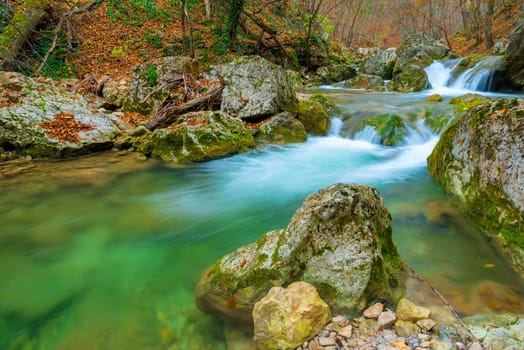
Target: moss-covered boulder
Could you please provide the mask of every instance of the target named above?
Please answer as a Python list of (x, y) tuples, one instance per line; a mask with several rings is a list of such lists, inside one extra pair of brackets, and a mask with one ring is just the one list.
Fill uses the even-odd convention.
[(144, 155), (162, 159), (167, 162), (174, 162), (182, 164), (192, 162), (200, 162), (223, 157), (248, 150), (254, 147), (255, 143), (252, 135), (240, 119), (229, 116), (219, 112), (202, 112), (202, 113), (165, 129), (158, 129), (151, 133), (147, 132), (145, 134), (139, 133), (135, 136), (129, 135), (120, 141), (120, 147), (132, 147)]
[(300, 280), (291, 284), (287, 288), (273, 287), (266, 296), (255, 305), (253, 313), (255, 342), (258, 350), (276, 350), (297, 348), (305, 342), (316, 335), (331, 319), (331, 315), (329, 307), (319, 296), (314, 286)]
[(311, 101), (312, 101), (320, 103), (330, 118), (331, 117), (335, 117), (340, 116), (342, 112), (339, 106), (334, 103), (331, 99), (326, 96), (322, 94), (314, 94), (309, 97), (310, 102)]
[(423, 90), (428, 84), (428, 78), (427, 74), (422, 66), (408, 62), (404, 65), (399, 65), (395, 66), (391, 86), (392, 89), (399, 92), (414, 92)]
[(199, 76), (200, 70), (198, 61), (190, 57), (178, 56), (164, 57), (160, 64), (148, 63), (133, 67), (132, 70), (132, 80), (128, 98), (123, 103), (123, 111), (139, 112), (144, 115), (150, 115), (155, 109), (166, 97), (170, 95), (173, 87), (172, 81), (183, 75), (188, 75), (191, 79), (195, 79)]
[(330, 124), (330, 119), (327, 113), (320, 103), (315, 101), (300, 101), (298, 104), (298, 118), (305, 128), (307, 132), (313, 135), (321, 136), (326, 134), (328, 132)]
[(350, 79), (345, 81), (343, 85), (346, 88), (363, 89), (382, 92), (385, 91), (385, 86), (384, 81), (381, 77), (374, 75), (364, 74), (360, 74)]
[(524, 277), (524, 184), (521, 180), (524, 176), (524, 99), (489, 99), (473, 107), (455, 120), (444, 133), (428, 160), (429, 171), (446, 190), (456, 196), (463, 205), (465, 210), (485, 233), (492, 237), (520, 274)]
[(321, 83), (325, 84), (329, 84), (338, 82), (343, 81), (349, 79), (353, 77), (357, 74), (355, 69), (351, 65), (345, 64), (331, 64), (333, 65), (323, 66), (318, 68), (315, 74), (321, 78)]
[(283, 112), (266, 120), (254, 133), (255, 140), (257, 144), (286, 144), (303, 142), (307, 140), (307, 133), (302, 123), (298, 120), (294, 114), (287, 112)]
[(270, 62), (260, 56), (243, 56), (229, 63), (210, 67), (210, 77), (221, 77), (225, 82), (226, 86), (223, 92), (221, 109), (224, 113), (244, 119), (259, 119), (286, 111), (295, 110), (297, 102), (295, 90), (285, 70), (281, 67)]
[(364, 61), (361, 67), (361, 73), (382, 77), (380, 78), (385, 79), (392, 79), (393, 68), (396, 62), (397, 58), (397, 48), (392, 48), (385, 50), (378, 48), (373, 48), (370, 54)]
[(113, 137), (121, 132), (119, 128), (129, 128), (126, 124), (115, 115), (101, 113), (82, 96), (62, 89), (50, 84), (38, 83), (18, 73), (10, 72), (0, 72), (0, 147), (7, 151), (13, 151), (24, 156), (57, 158), (79, 155), (97, 151), (110, 149), (113, 145)]
[(286, 285), (292, 282), (302, 280), (314, 285), (322, 298), (329, 304), (333, 312), (346, 314), (362, 310), (368, 300), (380, 299), (397, 302), (403, 292), (404, 282), (401, 272), (404, 265), (391, 238), (391, 217), (376, 189), (362, 185), (336, 184), (310, 195), (294, 215), (286, 229), (273, 231), (264, 235), (257, 241), (224, 256), (203, 273), (196, 290), (197, 305), (204, 311), (217, 315), (231, 321), (242, 323), (251, 322), (253, 306), (273, 287)]
[(397, 115), (393, 114), (381, 114), (368, 119), (363, 120), (360, 125), (359, 130), (363, 130), (364, 128), (369, 127), (373, 129), (379, 139), (378, 143), (388, 146), (393, 146), (402, 143), (407, 135), (408, 130), (404, 119)]

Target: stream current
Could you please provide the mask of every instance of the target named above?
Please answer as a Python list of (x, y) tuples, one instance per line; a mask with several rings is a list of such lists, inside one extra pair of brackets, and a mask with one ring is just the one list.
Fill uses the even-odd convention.
[[(484, 237), (460, 211), (428, 174), (426, 161), (439, 137), (421, 125), (400, 145), (388, 147), (373, 143), (372, 137), (357, 133), (352, 138), (340, 136), (344, 124), (342, 118), (333, 120), (331, 133), (324, 137), (311, 137), (303, 144), (267, 147), (232, 157), (184, 167), (176, 167), (151, 161), (137, 163), (131, 155), (110, 153), (56, 163), (30, 163), (3, 170), (0, 187), (0, 349), (226, 349), (222, 326), (196, 309), (194, 302), (194, 288), (201, 272), (224, 254), (255, 240), (269, 230), (285, 227), (306, 196), (323, 187), (339, 182), (368, 184), (379, 189), (393, 217), (393, 238), (403, 259), (442, 292), (462, 315), (524, 310), (523, 284)], [(414, 94), (372, 94), (355, 91), (325, 89), (321, 92), (331, 97), (347, 115), (376, 111), (418, 112), (425, 106), (424, 100), (432, 91)], [(410, 280), (408, 297), (432, 309), (436, 319), (454, 321), (437, 298), (421, 284)], [(446, 99), (441, 105), (444, 110), (448, 104)]]

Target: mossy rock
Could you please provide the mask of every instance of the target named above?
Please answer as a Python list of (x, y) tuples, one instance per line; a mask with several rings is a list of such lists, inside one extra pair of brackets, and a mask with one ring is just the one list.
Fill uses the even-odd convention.
[(283, 112), (266, 120), (258, 129), (254, 134), (256, 143), (260, 145), (269, 144), (287, 144), (303, 142), (307, 140), (307, 133), (302, 123), (296, 118), (294, 114), (287, 112)]
[(313, 101), (299, 101), (298, 106), (298, 118), (304, 126), (307, 132), (313, 135), (319, 136), (323, 136), (328, 132), (330, 123), (330, 119), (327, 113), (323, 107), (319, 102)]
[(151, 133), (137, 138), (131, 141), (132, 146), (139, 152), (152, 157), (159, 158), (167, 162), (174, 162), (182, 164), (192, 162), (200, 162), (223, 157), (248, 150), (254, 147), (254, 138), (246, 128), (240, 119), (217, 112), (203, 113), (186, 121), (166, 129), (158, 129)]
[(441, 102), (443, 101), (443, 97), (439, 94), (433, 94), (429, 96), (424, 100), (427, 102)]
[(489, 98), (481, 95), (475, 94), (468, 94), (466, 95), (452, 98), (449, 103), (455, 106), (456, 112), (460, 113), (464, 113), (469, 111), (473, 108), (489, 100)]
[(341, 115), (341, 110), (331, 99), (324, 95), (320, 94), (312, 94), (314, 95), (310, 96), (309, 100), (312, 101), (320, 103), (330, 118), (331, 117), (336, 117)]
[(468, 214), (484, 232), (498, 243), (497, 245), (508, 258), (517, 272), (524, 276), (524, 184), (520, 180), (524, 166), (524, 112), (522, 108), (523, 100), (513, 99), (488, 99), (473, 107), (453, 121), (443, 134), (428, 160), (428, 169), (445, 190), (456, 196)]
[(424, 69), (420, 65), (411, 63), (407, 63), (407, 64), (400, 66), (395, 67), (391, 86), (393, 90), (400, 92), (413, 92), (420, 91), (426, 88), (428, 84), (428, 78), (427, 74)]
[(384, 81), (381, 77), (374, 75), (364, 74), (360, 74), (344, 82), (344, 87), (349, 88), (359, 89), (363, 89), (381, 92), (385, 91)]
[(406, 121), (398, 115), (392, 114), (381, 114), (369, 119), (366, 119), (361, 122), (359, 129), (362, 130), (367, 126), (372, 127), (380, 138), (380, 143), (387, 146), (393, 146), (402, 143), (407, 134)]

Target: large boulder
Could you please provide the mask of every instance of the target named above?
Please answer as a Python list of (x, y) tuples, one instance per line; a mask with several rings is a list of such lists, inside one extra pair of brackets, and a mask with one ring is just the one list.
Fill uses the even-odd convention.
[(222, 78), (225, 82), (226, 86), (223, 92), (221, 110), (230, 115), (245, 119), (258, 119), (282, 112), (296, 109), (297, 102), (294, 88), (283, 68), (270, 62), (260, 56), (245, 56), (226, 64), (213, 66), (209, 72), (211, 77)]
[(188, 79), (196, 79), (200, 73), (198, 61), (192, 58), (181, 56), (172, 56), (170, 57), (164, 57), (161, 64), (146, 63), (132, 68), (132, 80), (128, 98), (123, 103), (123, 110), (127, 111), (136, 112), (146, 115), (150, 115), (162, 102), (165, 98), (171, 94), (172, 82), (183, 75), (186, 75)]
[(320, 295), (330, 306), (334, 312), (346, 314), (362, 310), (368, 300), (383, 299), (393, 302), (400, 298), (405, 283), (400, 274), (404, 265), (391, 238), (391, 217), (376, 189), (364, 185), (348, 184), (336, 184), (310, 195), (294, 215), (286, 229), (272, 231), (264, 235), (257, 241), (224, 256), (203, 273), (196, 290), (197, 304), (202, 310), (232, 321), (244, 324), (252, 322), (252, 311), (254, 306), (273, 286), (281, 286), (300, 280), (310, 283), (316, 287)]
[(303, 124), (292, 113), (286, 112), (281, 113), (272, 117), (265, 121), (263, 123), (254, 133), (255, 141), (259, 144), (286, 144), (303, 142), (307, 140), (307, 133)]
[(254, 338), (258, 350), (275, 350), (296, 348), (317, 334), (331, 319), (331, 315), (329, 307), (320, 297), (314, 286), (302, 281), (290, 284), (287, 288), (273, 287), (266, 296), (256, 303), (253, 311), (254, 331)]
[(506, 51), (507, 73), (508, 78), (515, 87), (524, 88), (524, 10), (523, 10), (516, 27), (510, 36), (508, 46)]
[(308, 133), (319, 136), (323, 136), (328, 132), (330, 124), (330, 119), (326, 111), (323, 107), (319, 102), (308, 100), (310, 101), (300, 101), (298, 104), (298, 118), (305, 128)]
[(321, 82), (325, 84), (329, 84), (338, 82), (343, 81), (349, 79), (353, 77), (357, 74), (355, 69), (351, 65), (345, 64), (333, 64), (331, 65), (319, 67), (316, 71), (317, 76), (321, 77)]
[(394, 90), (400, 92), (414, 92), (423, 90), (429, 83), (427, 74), (422, 66), (416, 64), (406, 63), (408, 64), (395, 66), (391, 87)]
[(204, 112), (165, 129), (158, 129), (151, 133), (144, 128), (140, 128), (145, 132), (129, 135), (119, 141), (118, 146), (122, 148), (132, 147), (143, 155), (161, 159), (167, 162), (185, 163), (205, 161), (223, 157), (248, 150), (254, 147), (254, 139), (240, 119), (229, 116), (219, 112)]
[(524, 184), (522, 180), (524, 176), (524, 99), (490, 99), (484, 98), (485, 102), (480, 101), (461, 117), (456, 119), (444, 133), (428, 160), (429, 171), (444, 188), (458, 198), (467, 212), (484, 232), (495, 240), (520, 274), (524, 277)]
[(45, 83), (38, 83), (18, 73), (10, 72), (0, 72), (0, 147), (7, 151), (14, 151), (20, 154), (35, 157), (60, 157), (75, 156), (95, 151), (110, 149), (113, 145), (112, 141), (114, 136), (120, 133), (120, 128), (129, 128), (124, 122), (114, 115), (101, 113), (82, 96)]
[(378, 48), (373, 48), (369, 55), (364, 61), (361, 68), (361, 73), (382, 77), (380, 78), (385, 79), (392, 79), (393, 68), (396, 62), (397, 58), (397, 48), (392, 48), (385, 50)]

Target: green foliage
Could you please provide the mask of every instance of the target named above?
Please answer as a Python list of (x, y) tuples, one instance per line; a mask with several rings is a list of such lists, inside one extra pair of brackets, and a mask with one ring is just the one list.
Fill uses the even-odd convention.
[(106, 0), (106, 14), (112, 22), (118, 21), (119, 20), (126, 24), (139, 27), (143, 25), (143, 20), (154, 19), (163, 17), (165, 15), (165, 11), (164, 11), (156, 5), (154, 0)]
[(152, 47), (157, 49), (162, 48), (163, 45), (162, 40), (162, 36), (158, 33), (157, 32), (153, 33), (149, 27), (144, 35), (144, 40), (150, 43)]
[[(59, 78), (67, 78), (75, 76), (76, 66), (66, 63), (71, 53), (68, 47), (67, 40), (64, 35), (60, 35), (57, 42), (57, 46), (50, 55), (47, 60), (41, 71), (42, 76), (50, 77), (54, 79)], [(38, 54), (37, 57), (42, 58), (47, 52), (52, 44), (52, 36), (47, 36), (42, 39), (34, 43), (34, 48)], [(31, 70), (28, 66), (34, 66), (40, 63), (38, 62), (24, 62), (24, 66), (18, 68), (27, 73)]]
[(13, 15), (13, 9), (9, 3), (10, 2), (4, 1), (0, 3), (0, 31), (1, 33), (4, 29), (9, 23)]
[(149, 86), (152, 87), (156, 85), (157, 81), (159, 76), (156, 70), (156, 69), (155, 65), (151, 64), (147, 66), (146, 76), (148, 83)]

